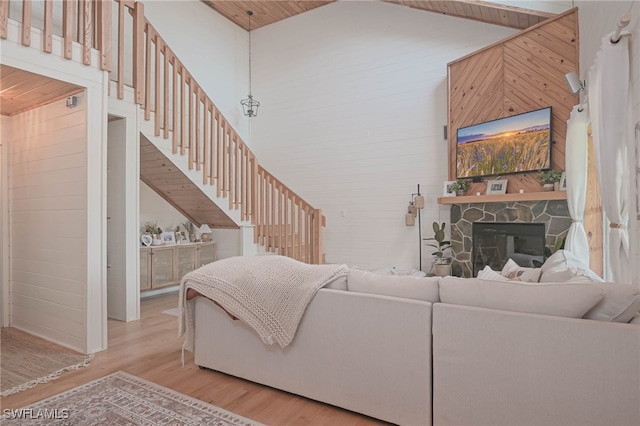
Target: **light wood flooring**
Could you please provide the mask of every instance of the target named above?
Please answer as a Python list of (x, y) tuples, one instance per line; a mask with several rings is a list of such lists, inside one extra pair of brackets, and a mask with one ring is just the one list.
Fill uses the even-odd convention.
[(171, 293), (143, 300), (141, 304), (141, 320), (126, 323), (109, 319), (109, 342), (107, 350), (96, 354), (89, 367), (63, 374), (59, 379), (7, 397), (0, 398), (1, 409), (19, 408), (120, 370), (166, 387), (268, 425), (366, 425), (385, 424), (374, 419), (217, 372), (199, 368), (193, 364), (193, 354), (185, 351), (185, 367), (181, 366), (181, 340), (177, 334), (177, 318), (161, 312), (178, 306), (178, 293)]

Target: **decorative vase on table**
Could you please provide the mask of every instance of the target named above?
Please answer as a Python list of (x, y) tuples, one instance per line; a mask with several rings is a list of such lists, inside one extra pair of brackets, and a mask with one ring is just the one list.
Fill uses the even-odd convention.
[(554, 183), (547, 183), (543, 185), (543, 190), (546, 191), (554, 191)]

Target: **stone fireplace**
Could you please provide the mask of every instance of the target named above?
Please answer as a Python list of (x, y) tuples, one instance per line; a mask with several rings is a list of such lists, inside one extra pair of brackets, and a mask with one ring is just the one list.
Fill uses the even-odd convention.
[(545, 241), (547, 247), (553, 247), (558, 239), (565, 237), (572, 222), (569, 214), (566, 200), (554, 200), (550, 201), (528, 201), (472, 203), (452, 204), (451, 209), (451, 239), (453, 254), (452, 275), (472, 278), (474, 269), (472, 256), (473, 246), (473, 222), (533, 223), (543, 223), (545, 227)]

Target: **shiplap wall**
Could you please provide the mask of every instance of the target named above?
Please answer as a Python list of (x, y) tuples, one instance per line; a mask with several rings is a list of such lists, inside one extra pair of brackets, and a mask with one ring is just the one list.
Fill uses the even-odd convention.
[(79, 106), (73, 109), (66, 108), (63, 100), (12, 117), (13, 134), (9, 149), (10, 174), (9, 179), (12, 325), (36, 335), (43, 336), (60, 344), (83, 351), (86, 345), (87, 251), (87, 170), (86, 159), (87, 136), (85, 99), (81, 96)]
[[(627, 28), (633, 35), (630, 41), (630, 54), (631, 66), (630, 71), (631, 83), (630, 87), (631, 105), (631, 127), (640, 120), (640, 2), (636, 1), (577, 1), (575, 5), (579, 7), (581, 79), (586, 79), (589, 71), (601, 46), (601, 38), (614, 30), (619, 17), (626, 11), (630, 11), (632, 15), (631, 23)], [(629, 225), (631, 254), (631, 262), (635, 267), (633, 278), (636, 285), (640, 287), (640, 221), (634, 219), (636, 215), (635, 195), (632, 191), (629, 211), (630, 221)], [(631, 171), (636, 166), (631, 158)], [(633, 178), (631, 188), (634, 191)]]
[[(252, 120), (252, 147), (262, 165), (326, 215), (327, 223), (323, 236), (327, 263), (346, 263), (372, 269), (389, 266), (418, 268), (420, 239), (417, 227), (404, 227), (404, 216), (411, 196), (419, 183), (427, 201), (422, 217), (424, 238), (432, 236), (431, 223), (435, 220), (448, 222), (449, 208), (436, 205), (447, 176), (447, 144), (443, 135), (447, 106), (446, 87), (447, 63), (514, 33), (511, 29), (414, 10), (407, 7), (377, 2), (338, 2), (257, 30), (253, 34), (253, 94), (262, 104), (258, 117)], [(423, 269), (428, 270), (432, 260), (430, 247), (423, 247)]]
[(248, 91), (248, 33), (199, 1), (145, 1), (145, 15), (192, 75), (246, 143), (249, 144), (249, 120), (243, 115), (240, 100), (246, 98)]

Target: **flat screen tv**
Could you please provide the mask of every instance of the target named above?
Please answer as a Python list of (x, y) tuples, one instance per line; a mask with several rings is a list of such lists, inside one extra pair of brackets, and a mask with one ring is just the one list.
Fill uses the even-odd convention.
[(467, 178), (491, 176), (551, 169), (551, 106), (541, 109), (470, 126), (457, 129), (456, 170), (457, 178)]

